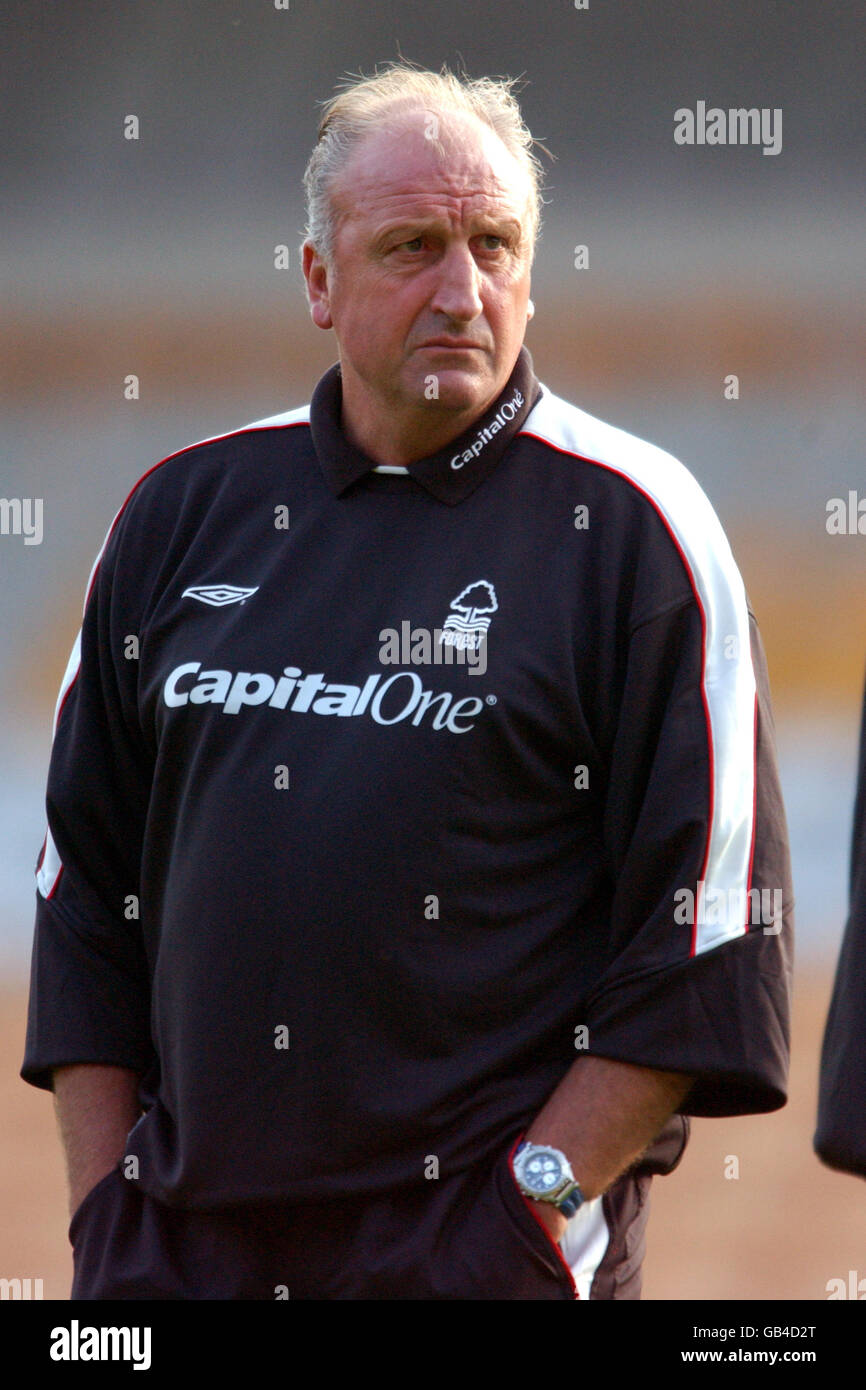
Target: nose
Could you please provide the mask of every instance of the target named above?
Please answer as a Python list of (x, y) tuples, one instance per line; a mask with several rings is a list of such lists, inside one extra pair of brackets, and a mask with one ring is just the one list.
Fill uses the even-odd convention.
[(481, 276), (470, 246), (456, 242), (450, 245), (439, 261), (437, 283), (430, 305), (431, 309), (457, 322), (470, 323), (483, 312), (483, 304), (480, 296)]

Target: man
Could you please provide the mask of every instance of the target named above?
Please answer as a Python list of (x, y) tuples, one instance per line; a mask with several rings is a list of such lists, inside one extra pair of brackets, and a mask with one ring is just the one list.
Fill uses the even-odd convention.
[(851, 851), (850, 910), (837, 966), (835, 981), (823, 1042), (820, 1071), (817, 1126), (813, 1145), (819, 1157), (830, 1167), (866, 1178), (866, 1114), (864, 1110), (864, 1086), (866, 1082), (866, 899), (866, 701), (865, 697), (860, 740), (859, 769)]
[[(650, 1175), (673, 1168), (686, 1141), (686, 1116), (770, 1110), (784, 1103), (789, 973), (789, 869), (762, 652), (720, 523), (695, 482), (671, 457), (583, 414), (539, 385), (523, 343), (539, 210), (538, 169), (509, 83), (460, 81), (396, 65), (330, 102), (306, 176), (310, 227), (302, 259), (314, 324), (335, 331), (340, 356), (305, 407), (182, 452), (146, 475), (118, 515), (96, 568), (57, 723), (48, 792), (50, 835), (42, 861), (25, 1079), (55, 1090), (69, 1162), (76, 1298), (638, 1298)], [(775, 894), (769, 917), (749, 915), (761, 892)]]

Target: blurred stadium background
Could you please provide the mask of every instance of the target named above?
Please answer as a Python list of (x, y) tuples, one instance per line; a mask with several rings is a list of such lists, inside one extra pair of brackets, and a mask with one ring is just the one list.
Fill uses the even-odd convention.
[[(775, 1117), (699, 1122), (680, 1172), (655, 1184), (646, 1298), (824, 1298), (828, 1279), (866, 1270), (866, 1216), (860, 1183), (821, 1168), (811, 1151), (818, 1049), (845, 909), (849, 837), (866, 645), (862, 537), (827, 535), (826, 503), (861, 485), (866, 438), (863, 190), (862, 5), (762, 0), (573, 4), (511, 0), (476, 6), (291, 0), (290, 8), (234, 0), (166, 0), (158, 6), (95, 0), (85, 6), (7, 0), (2, 21), (3, 425), (0, 496), (44, 499), (43, 543), (0, 535), (2, 782), (0, 786), (0, 966), (3, 1122), (0, 1126), (0, 1277), (43, 1277), (46, 1297), (67, 1297), (70, 1273), (62, 1173), (49, 1099), (19, 1082), (36, 857), (44, 831), (42, 802), (55, 695), (77, 627), (85, 581), (110, 520), (135, 480), (156, 460), (192, 441), (304, 402), (335, 354), (333, 338), (310, 325), (296, 253), (304, 225), (300, 175), (316, 133), (317, 107), (343, 75), (401, 55), (429, 66), (464, 63), (470, 74), (524, 74), (523, 107), (530, 129), (552, 151), (528, 342), (541, 380), (587, 410), (669, 449), (690, 467), (711, 497), (732, 540), (767, 646), (793, 851), (799, 938), (792, 1102)], [(674, 111), (697, 103), (783, 109), (783, 151), (766, 157), (759, 147), (680, 147), (673, 142)], [(124, 399), (124, 378), (139, 376), (140, 399)], [(289, 269), (275, 269), (275, 246), (289, 246)], [(126, 116), (139, 117), (139, 139), (124, 139)], [(739, 1179), (723, 1177), (728, 1155), (740, 1158)], [(724, 398), (728, 375), (739, 377), (739, 400)], [(574, 269), (576, 246), (588, 247), (588, 269)]]

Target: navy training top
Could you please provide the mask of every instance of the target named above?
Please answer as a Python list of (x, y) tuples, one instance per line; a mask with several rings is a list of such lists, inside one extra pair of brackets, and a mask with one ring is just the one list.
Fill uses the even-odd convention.
[(538, 384), (525, 347), (499, 399), (457, 440), (402, 472), (381, 472), (342, 433), (340, 368), (328, 370), (308, 406), (185, 449), (147, 472), (115, 518), (92, 574), (81, 628), (60, 693), (47, 790), (48, 835), (37, 868), (37, 910), (24, 1079), (48, 1089), (54, 1066), (101, 1061), (138, 1070), (144, 1114), (127, 1139), (144, 1189), (167, 1203), (202, 1208), (247, 1200), (373, 1193), (420, 1180), (429, 1154), (451, 1172), (488, 1158), (529, 1122), (581, 1051), (697, 1077), (683, 1111), (701, 1116), (771, 1110), (785, 1103), (791, 958), (790, 871), (762, 647), (728, 543), (700, 486), (671, 455), (594, 419)]

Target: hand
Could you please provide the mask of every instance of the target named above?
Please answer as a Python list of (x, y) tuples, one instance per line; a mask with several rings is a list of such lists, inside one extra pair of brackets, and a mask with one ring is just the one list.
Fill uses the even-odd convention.
[(551, 1239), (555, 1244), (559, 1244), (564, 1234), (568, 1224), (568, 1218), (555, 1207), (548, 1203), (542, 1202), (533, 1202), (532, 1205), (534, 1213), (547, 1230)]

